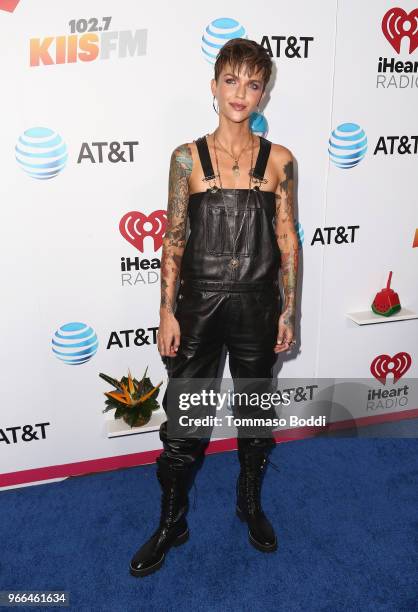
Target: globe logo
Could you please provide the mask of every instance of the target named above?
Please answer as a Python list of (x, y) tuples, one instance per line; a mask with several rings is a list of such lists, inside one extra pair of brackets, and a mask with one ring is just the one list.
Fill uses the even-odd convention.
[(202, 37), (201, 49), (205, 58), (209, 63), (214, 64), (218, 52), (228, 40), (235, 38), (248, 38), (245, 28), (240, 23), (234, 19), (225, 17), (216, 19), (213, 21), (206, 27)]
[(97, 351), (98, 345), (98, 339), (96, 334), (92, 328), (84, 323), (78, 322), (72, 322), (63, 325), (56, 331), (52, 339), (52, 350), (56, 357), (63, 362), (69, 365), (80, 365), (90, 360)]
[(15, 148), (16, 159), (22, 169), (30, 176), (34, 178), (44, 180), (54, 178), (64, 168), (68, 157), (67, 146), (59, 134), (49, 128), (41, 127), (36, 127), (26, 130), (19, 138)]
[(253, 112), (250, 116), (249, 122), (251, 131), (257, 135), (264, 137), (267, 134), (268, 128), (267, 120), (263, 114), (255, 112)]
[(302, 226), (299, 221), (296, 221), (294, 225), (297, 236), (299, 249), (301, 249), (304, 241), (304, 231)]
[(330, 156), (330, 159), (337, 167), (345, 169), (355, 167), (364, 157), (367, 150), (367, 138), (363, 129), (357, 123), (343, 123), (333, 130), (330, 138), (328, 151)]

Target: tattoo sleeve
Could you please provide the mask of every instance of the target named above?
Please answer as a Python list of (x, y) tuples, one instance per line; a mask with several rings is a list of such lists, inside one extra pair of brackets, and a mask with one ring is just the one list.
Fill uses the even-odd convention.
[(161, 295), (160, 310), (172, 314), (176, 281), (180, 270), (181, 262), (184, 251), (186, 238), (187, 211), (189, 194), (188, 183), (188, 177), (191, 173), (193, 164), (191, 149), (186, 143), (175, 149), (171, 155), (169, 175), (167, 215), (167, 226), (163, 241), (161, 264)]
[(285, 302), (283, 311), (284, 311), (286, 324), (294, 325), (296, 302), (296, 293), (298, 262), (298, 241), (294, 225), (293, 194), (293, 158), (284, 163), (281, 173), (281, 180), (276, 195), (276, 232), (277, 240), (281, 254), (281, 271)]

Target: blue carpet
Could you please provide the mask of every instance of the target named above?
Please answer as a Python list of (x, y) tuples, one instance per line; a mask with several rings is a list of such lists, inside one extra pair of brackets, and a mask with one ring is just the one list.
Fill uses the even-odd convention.
[(196, 488), (191, 488), (189, 516), (190, 538), (182, 547), (171, 549), (161, 570), (144, 578), (131, 577), (128, 570), (130, 557), (156, 527), (159, 518), (160, 492), (153, 465), (71, 478), (61, 482), (5, 491), (1, 492), (0, 531), (1, 539), (0, 590), (69, 590), (72, 610), (125, 612), (182, 610), (187, 611), (315, 611), (418, 610), (418, 445), (416, 439), (335, 439), (317, 438), (279, 444), (269, 456), (281, 471), (268, 467), (263, 486), (263, 507), (275, 527), (279, 543), (278, 551), (268, 554), (258, 552), (248, 542), (246, 525), (236, 517), (234, 491), (238, 463), (236, 451), (207, 456), (196, 477), (197, 499), (193, 509)]

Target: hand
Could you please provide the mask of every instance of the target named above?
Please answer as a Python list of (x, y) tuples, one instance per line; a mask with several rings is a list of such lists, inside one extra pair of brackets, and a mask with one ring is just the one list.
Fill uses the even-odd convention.
[(180, 330), (179, 323), (173, 314), (165, 313), (160, 315), (160, 322), (159, 329), (157, 333), (157, 346), (161, 356), (174, 357), (176, 356), (178, 348), (180, 344)]
[(277, 353), (293, 349), (294, 343), (290, 344), (294, 338), (294, 312), (290, 310), (284, 310), (279, 318), (278, 327), (278, 331), (277, 342), (274, 348), (274, 352)]

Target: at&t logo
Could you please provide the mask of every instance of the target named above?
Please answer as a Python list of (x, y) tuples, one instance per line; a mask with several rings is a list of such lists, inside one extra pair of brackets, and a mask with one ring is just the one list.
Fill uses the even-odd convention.
[[(31, 177), (43, 180), (53, 178), (63, 170), (68, 160), (68, 152), (66, 143), (58, 133), (48, 127), (35, 127), (27, 130), (20, 136), (15, 147), (15, 156), (20, 167)], [(125, 140), (121, 142), (117, 141), (106, 142), (108, 141), (82, 142), (76, 163), (103, 164), (133, 163), (135, 159), (135, 149), (139, 144), (139, 140)]]
[(329, 139), (329, 146), (328, 150), (331, 162), (339, 168), (346, 169), (356, 166), (365, 156), (367, 149), (367, 137), (363, 129), (357, 123), (344, 123), (337, 126), (333, 131)]
[(19, 138), (15, 148), (15, 153), (16, 159), (20, 167), (30, 176), (37, 179), (44, 180), (53, 178), (59, 174), (65, 167), (68, 157), (67, 146), (60, 135), (52, 129), (44, 127), (35, 127), (26, 130)]
[(91, 359), (97, 351), (98, 347), (98, 339), (94, 330), (87, 324), (80, 322), (73, 322), (62, 325), (58, 330), (56, 330), (52, 339), (52, 351), (59, 360), (69, 365), (80, 365), (85, 363)]
[(218, 52), (228, 40), (235, 38), (248, 38), (246, 30), (238, 21), (232, 18), (223, 17), (214, 20), (206, 27), (202, 37), (202, 42), (201, 47), (204, 57), (209, 63), (214, 64)]

